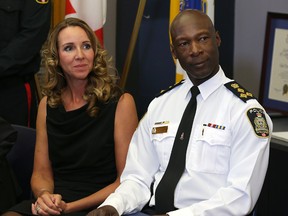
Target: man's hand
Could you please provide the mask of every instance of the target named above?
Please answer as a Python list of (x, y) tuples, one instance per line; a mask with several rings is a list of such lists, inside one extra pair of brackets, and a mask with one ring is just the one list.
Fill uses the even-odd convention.
[(106, 205), (107, 206), (103, 206), (97, 209), (91, 211), (86, 215), (89, 216), (119, 216), (119, 215), (116, 209), (112, 206)]

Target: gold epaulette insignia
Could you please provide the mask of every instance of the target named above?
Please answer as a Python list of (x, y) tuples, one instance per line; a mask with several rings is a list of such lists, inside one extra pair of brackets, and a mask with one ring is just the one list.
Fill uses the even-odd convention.
[(243, 101), (245, 102), (249, 100), (250, 99), (255, 99), (255, 98), (252, 93), (251, 93), (246, 90), (239, 84), (235, 81), (231, 81), (231, 82), (225, 84), (225, 87), (229, 89), (231, 91), (238, 97)]
[(163, 90), (155, 96), (158, 97), (164, 94), (177, 86), (178, 86), (184, 83), (184, 79), (179, 82), (171, 86), (169, 86), (169, 88), (165, 90)]

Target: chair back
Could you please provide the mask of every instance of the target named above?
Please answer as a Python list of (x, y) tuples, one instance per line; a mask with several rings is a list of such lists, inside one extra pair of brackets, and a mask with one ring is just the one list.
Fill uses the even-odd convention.
[(16, 142), (10, 151), (7, 155), (8, 162), (9, 162), (14, 172), (19, 185), (20, 185), (22, 192), (18, 200), (31, 199), (32, 197), (32, 193), (30, 183), (30, 181), (33, 169), (34, 153), (36, 137), (36, 130), (28, 127), (17, 125), (11, 125), (18, 133)]

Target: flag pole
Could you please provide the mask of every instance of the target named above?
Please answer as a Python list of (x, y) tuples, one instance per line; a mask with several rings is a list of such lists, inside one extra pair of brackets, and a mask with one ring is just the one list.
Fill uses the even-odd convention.
[(136, 17), (134, 24), (134, 25), (131, 38), (130, 40), (128, 49), (124, 65), (121, 78), (120, 81), (120, 87), (124, 88), (126, 84), (127, 79), (133, 55), (134, 50), (138, 35), (141, 22), (143, 15), (144, 10), (145, 8), (146, 0), (140, 0)]

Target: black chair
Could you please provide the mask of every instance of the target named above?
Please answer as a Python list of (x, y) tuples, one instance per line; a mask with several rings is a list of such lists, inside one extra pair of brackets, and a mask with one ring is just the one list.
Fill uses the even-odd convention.
[(8, 154), (7, 159), (11, 166), (14, 172), (17, 181), (22, 191), (18, 198), (20, 201), (26, 199), (32, 199), (32, 192), (31, 190), (30, 181), (33, 169), (34, 153), (36, 137), (36, 130), (28, 127), (17, 125), (11, 125), (18, 133), (16, 142)]

